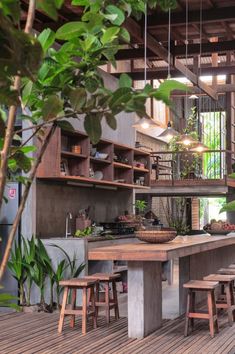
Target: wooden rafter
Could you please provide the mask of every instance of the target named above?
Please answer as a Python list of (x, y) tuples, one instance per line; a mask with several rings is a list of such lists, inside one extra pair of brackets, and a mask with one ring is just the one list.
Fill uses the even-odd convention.
[[(196, 75), (178, 60), (173, 58), (172, 53), (170, 56), (170, 65), (174, 67), (179, 71), (186, 77), (194, 84), (201, 88), (201, 90), (214, 99), (217, 100), (217, 95), (215, 91), (210, 88), (210, 87), (200, 80), (198, 76)], [(167, 62), (168, 62), (168, 52), (151, 34), (147, 33), (147, 46), (151, 51), (155, 53), (161, 58)], [(143, 41), (142, 37), (142, 33), (140, 25), (136, 23), (133, 19), (129, 18), (126, 22), (129, 31), (132, 35), (138, 33), (140, 37), (141, 41)]]

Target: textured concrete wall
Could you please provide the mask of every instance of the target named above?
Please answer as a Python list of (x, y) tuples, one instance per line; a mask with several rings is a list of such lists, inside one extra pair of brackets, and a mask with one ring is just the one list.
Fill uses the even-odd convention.
[[(36, 231), (37, 235), (43, 238), (54, 237), (63, 237), (65, 234), (65, 220), (67, 212), (71, 212), (75, 217), (80, 210), (90, 206), (91, 218), (97, 222), (113, 221), (116, 216), (126, 210), (131, 211), (132, 205), (132, 190), (115, 190), (97, 189), (86, 187), (79, 187), (40, 182), (38, 180), (37, 185), (36, 214)], [(72, 231), (75, 231), (75, 218), (72, 221)]]

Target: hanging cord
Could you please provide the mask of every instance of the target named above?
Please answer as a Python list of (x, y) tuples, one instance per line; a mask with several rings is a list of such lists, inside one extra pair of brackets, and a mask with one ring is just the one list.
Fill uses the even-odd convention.
[(170, 79), (171, 74), (170, 76), (171, 60), (171, 51), (170, 53), (171, 47), (171, 26), (170, 28), (171, 24), (171, 10), (169, 7), (169, 13), (168, 30), (168, 74), (167, 79)]
[(146, 87), (147, 75), (147, 2), (146, 0), (145, 7), (145, 15), (144, 32), (144, 84)]
[[(185, 55), (186, 59), (186, 80), (187, 78), (188, 62), (188, 0), (186, 0), (186, 38), (185, 42), (186, 46), (186, 51)], [(186, 83), (186, 88), (185, 105), (185, 110), (187, 116), (188, 114), (188, 102), (187, 98), (188, 94), (188, 87)]]
[[(199, 36), (199, 80), (201, 80), (201, 64), (202, 46), (202, 0), (200, 0), (200, 17)], [(201, 88), (200, 90), (199, 100), (199, 104), (198, 115), (200, 121), (201, 109), (201, 99), (202, 101)]]

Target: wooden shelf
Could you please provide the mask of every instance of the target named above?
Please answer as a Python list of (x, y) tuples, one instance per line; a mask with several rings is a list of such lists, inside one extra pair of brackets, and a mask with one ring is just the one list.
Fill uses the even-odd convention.
[(72, 152), (65, 151), (61, 151), (61, 156), (69, 158), (87, 158), (87, 155), (74, 153)]
[(115, 168), (126, 169), (132, 169), (132, 166), (128, 164), (118, 162), (114, 161), (113, 164), (113, 165)]
[(117, 273), (127, 271), (128, 269), (129, 268), (125, 265), (121, 266), (114, 266), (113, 269), (113, 273)]
[[(95, 145), (91, 145), (91, 141), (87, 135), (78, 131), (70, 133), (57, 128), (48, 146), (38, 170), (37, 177), (46, 180), (55, 181), (63, 183), (73, 182), (75, 184), (83, 185), (88, 184), (87, 187), (105, 186), (116, 187), (111, 189), (121, 188), (134, 189), (150, 189), (150, 154), (144, 151), (139, 150), (126, 145), (122, 145), (111, 141), (102, 139)], [(92, 146), (97, 152), (109, 154), (107, 159), (102, 159), (91, 156)], [(95, 172), (100, 170), (103, 174), (103, 180), (99, 180), (89, 177), (92, 169)], [(81, 146), (81, 150), (82, 154), (72, 152), (73, 146)], [(144, 177), (144, 186), (135, 183), (139, 176)], [(140, 168), (133, 165), (137, 162), (143, 163), (146, 168)], [(61, 172), (63, 168), (63, 163), (67, 169), (67, 176), (63, 176)], [(126, 163), (116, 161), (116, 159), (128, 162)], [(126, 182), (115, 182), (115, 180), (123, 180)]]
[(102, 159), (98, 158), (90, 157), (90, 161), (94, 163), (105, 164), (111, 164), (111, 161), (110, 160)]
[(147, 173), (149, 173), (149, 169), (137, 167), (135, 166), (133, 167), (134, 171), (135, 171)]
[(134, 188), (139, 189), (150, 189), (150, 187), (137, 185), (133, 184), (123, 183), (114, 182), (105, 180), (99, 180), (92, 178), (83, 177), (77, 176), (55, 176), (51, 177), (38, 177), (39, 179), (51, 181), (65, 182), (65, 183), (70, 181), (74, 183), (74, 186), (76, 182), (80, 184), (77, 186), (81, 186), (82, 183), (86, 184), (97, 185), (111, 186), (119, 188), (123, 188), (132, 189)]

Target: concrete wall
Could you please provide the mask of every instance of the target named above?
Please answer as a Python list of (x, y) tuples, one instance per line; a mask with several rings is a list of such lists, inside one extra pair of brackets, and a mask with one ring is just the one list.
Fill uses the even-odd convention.
[[(74, 217), (78, 214), (79, 210), (90, 206), (90, 217), (97, 222), (109, 222), (113, 221), (115, 217), (127, 210), (131, 211), (132, 207), (132, 190), (115, 190), (97, 189), (86, 187), (78, 187), (65, 185), (61, 185), (53, 183), (48, 183), (37, 181), (36, 204), (36, 234), (42, 238), (55, 237), (63, 237), (65, 234), (65, 220), (67, 212), (71, 212)], [(72, 231), (75, 232), (75, 218), (72, 221)]]

